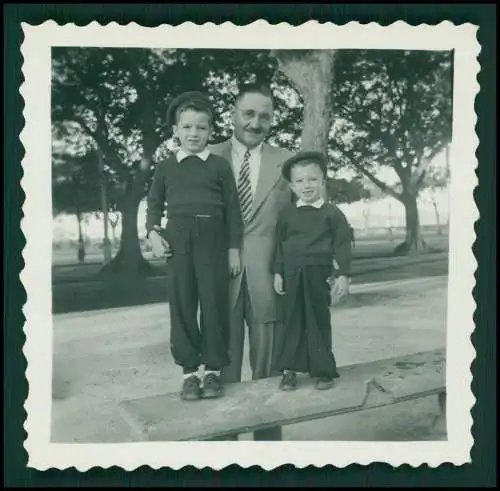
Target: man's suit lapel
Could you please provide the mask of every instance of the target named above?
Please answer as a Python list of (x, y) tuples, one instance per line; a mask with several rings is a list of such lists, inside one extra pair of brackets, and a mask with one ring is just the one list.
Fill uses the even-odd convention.
[(232, 162), (232, 149), (231, 140), (228, 140), (222, 144), (221, 149), (220, 156), (224, 158), (230, 163)]
[[(253, 217), (257, 212), (281, 176), (281, 169), (278, 162), (274, 161), (272, 154), (272, 148), (265, 142), (262, 147), (262, 152), (260, 169), (259, 174), (256, 191), (253, 202), (252, 210), (249, 221), (251, 221)], [(220, 145), (219, 155), (225, 158), (228, 162), (232, 162), (232, 149), (231, 140), (228, 140)], [(235, 175), (236, 184), (238, 180), (238, 176)]]
[(260, 207), (276, 184), (281, 175), (281, 170), (276, 161), (273, 161), (271, 153), (271, 148), (268, 144), (264, 143), (262, 147), (262, 151), (261, 162), (257, 186), (252, 208), (252, 212), (250, 216), (250, 220), (256, 214)]

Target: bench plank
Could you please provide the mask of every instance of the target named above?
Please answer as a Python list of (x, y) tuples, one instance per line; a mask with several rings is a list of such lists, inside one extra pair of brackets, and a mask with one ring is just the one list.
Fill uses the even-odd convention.
[(298, 389), (293, 392), (282, 392), (278, 388), (280, 378), (276, 377), (226, 385), (224, 398), (189, 402), (182, 401), (178, 394), (165, 394), (120, 402), (120, 408), (125, 419), (131, 426), (138, 440), (156, 441), (207, 440), (235, 433), (245, 433), (273, 426), (297, 423), (382, 406), (429, 395), (445, 393), (445, 348), (416, 354), (339, 368), (340, 377), (332, 389), (320, 392), (314, 388), (314, 381), (306, 375), (298, 375)]

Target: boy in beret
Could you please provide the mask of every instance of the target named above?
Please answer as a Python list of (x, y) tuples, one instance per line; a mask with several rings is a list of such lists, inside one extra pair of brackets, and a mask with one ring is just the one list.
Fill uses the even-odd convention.
[(282, 296), (284, 309), (282, 334), (276, 354), (275, 367), (283, 373), (280, 385), (281, 390), (295, 390), (297, 386), (296, 372), (308, 373), (316, 379), (316, 389), (327, 389), (333, 386), (334, 379), (338, 377), (335, 358), (332, 351), (332, 338), (330, 316), (330, 289), (329, 282), (334, 269), (334, 262), (338, 267), (334, 288), (335, 295), (339, 298), (348, 292), (351, 257), (350, 229), (346, 218), (340, 209), (322, 198), (327, 169), (327, 158), (320, 152), (301, 152), (285, 162), (281, 170), (297, 199), (282, 210), (277, 223), (277, 242), (274, 263), (274, 287), (277, 294)]
[[(242, 241), (243, 225), (234, 175), (228, 160), (209, 152), (207, 144), (211, 134), (214, 113), (208, 98), (203, 93), (190, 92), (179, 95), (169, 106), (167, 122), (172, 125), (174, 136), (180, 141), (180, 150), (156, 166), (151, 187), (148, 194), (146, 229), (155, 256), (168, 256), (168, 285), (171, 326), (171, 350), (176, 364), (182, 367), (184, 376), (181, 395), (184, 400), (219, 397), (224, 393), (219, 371), (228, 364), (229, 322), (228, 293), (229, 277), (240, 273), (239, 249)], [(166, 208), (168, 218), (165, 230), (160, 229), (160, 220)], [(206, 365), (203, 376), (198, 374), (200, 365)], [(200, 326), (196, 317), (200, 306)]]

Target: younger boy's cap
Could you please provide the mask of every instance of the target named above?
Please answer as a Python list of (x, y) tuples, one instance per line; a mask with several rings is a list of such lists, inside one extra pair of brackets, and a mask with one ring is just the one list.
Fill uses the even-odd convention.
[(179, 107), (184, 104), (193, 102), (200, 105), (213, 115), (214, 113), (212, 105), (208, 96), (202, 92), (194, 91), (189, 91), (181, 94), (174, 98), (170, 104), (167, 111), (167, 125), (170, 126), (174, 125), (176, 122), (176, 112)]
[(318, 164), (326, 178), (327, 173), (328, 161), (327, 157), (321, 152), (315, 151), (302, 151), (285, 161), (282, 167), (282, 174), (284, 178), (289, 182), (291, 178), (291, 170), (293, 166), (297, 163), (302, 161), (306, 161)]

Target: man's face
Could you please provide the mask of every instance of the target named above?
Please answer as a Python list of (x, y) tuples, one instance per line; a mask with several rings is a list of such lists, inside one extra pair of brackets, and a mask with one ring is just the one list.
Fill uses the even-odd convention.
[(293, 166), (290, 175), (290, 186), (295, 195), (300, 199), (306, 203), (313, 203), (322, 197), (322, 193), (324, 181), (324, 176), (322, 171), (318, 164), (312, 162)]
[(272, 124), (273, 114), (273, 108), (271, 99), (259, 93), (247, 93), (237, 102), (233, 110), (232, 118), (234, 129), (234, 134), (238, 141), (249, 148), (255, 148), (264, 141), (270, 130)]
[(173, 128), (174, 134), (180, 141), (181, 148), (188, 153), (200, 153), (206, 146), (211, 134), (211, 126), (208, 114), (190, 109), (187, 109), (179, 114), (177, 123)]

